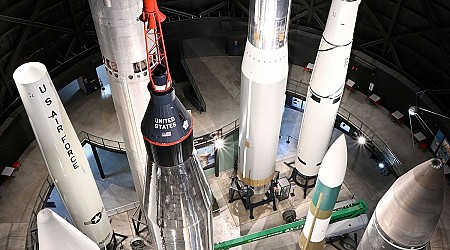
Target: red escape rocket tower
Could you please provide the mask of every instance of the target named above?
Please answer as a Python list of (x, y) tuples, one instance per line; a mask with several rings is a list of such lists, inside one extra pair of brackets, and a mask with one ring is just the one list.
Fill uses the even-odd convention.
[(211, 192), (199, 162), (193, 152), (193, 129), (192, 118), (175, 94), (169, 70), (162, 31), (161, 23), (166, 18), (159, 10), (155, 0), (144, 0), (143, 14), (139, 17), (144, 24), (150, 80), (148, 87), (151, 97), (141, 125), (148, 156), (146, 178), (144, 189), (144, 199), (143, 210), (148, 220), (148, 227), (152, 234), (152, 241), (154, 249), (213, 249), (212, 232)]

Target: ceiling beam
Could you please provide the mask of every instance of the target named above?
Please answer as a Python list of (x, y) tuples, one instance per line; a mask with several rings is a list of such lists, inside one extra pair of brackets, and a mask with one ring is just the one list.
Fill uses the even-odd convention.
[(398, 19), (399, 11), (401, 8), (403, 4), (403, 0), (397, 0), (396, 6), (395, 7), (394, 14), (391, 19), (391, 22), (384, 40), (384, 42), (382, 50), (382, 55), (384, 55), (385, 54), (388, 47), (388, 43), (390, 43), (390, 39), (392, 34), (393, 28), (394, 28), (396, 24)]
[[(12, 94), (13, 96), (13, 91), (6, 74), (5, 74), (4, 70), (0, 67), (0, 77), (2, 80), (2, 81), (6, 87), (6, 88), (11, 96)], [(2, 98), (3, 100), (4, 92), (1, 97), (0, 95), (0, 101), (1, 101), (0, 103), (2, 103)]]
[(64, 61), (68, 60), (70, 56), (72, 53), (74, 47), (76, 43), (77, 39), (76, 37), (73, 37), (70, 44), (69, 45), (64, 57), (63, 56), (63, 61)]
[(327, 2), (329, 1), (325, 2), (324, 2), (315, 6), (314, 9), (315, 10), (321, 9), (327, 7), (331, 5), (331, 2)]
[(203, 11), (198, 14), (200, 18), (201, 17), (209, 14), (212, 12), (224, 7), (228, 5), (228, 1), (226, 0), (224, 1), (222, 1), (207, 9)]
[(313, 13), (313, 16), (314, 18), (322, 29), (323, 30), (325, 29), (325, 25), (318, 15), (316, 14), (318, 13)]
[(367, 14), (370, 19), (371, 20), (382, 35), (384, 37), (386, 37), (386, 32), (381, 24), (378, 20), (373, 12), (370, 8), (367, 3), (367, 1), (362, 1), (361, 3), (363, 8), (365, 9)]
[(308, 7), (308, 11), (307, 26), (309, 27), (311, 26), (311, 22), (313, 15), (314, 10), (313, 5), (314, 7), (314, 1), (316, 0), (311, 0), (309, 5)]
[(396, 65), (398, 67), (401, 69), (403, 69), (402, 66), (401, 61), (400, 61), (397, 53), (393, 44), (391, 43), (389, 43), (389, 49), (392, 55)]
[(82, 47), (85, 45), (84, 40), (82, 36), (80, 27), (77, 20), (75, 12), (74, 1), (68, 0), (66, 0), (66, 2), (69, 6), (71, 18), (74, 26), (75, 28), (75, 34), (78, 40), (80, 46)]
[[(425, 35), (429, 35), (433, 33), (433, 31), (431, 30), (423, 30), (425, 31), (421, 31), (408, 33), (392, 36), (391, 37), (390, 42), (399, 40), (416, 36)], [(376, 40), (370, 41), (360, 45), (360, 47), (366, 48), (380, 44), (382, 44), (384, 42), (384, 38), (381, 38)], [(440, 34), (449, 33), (450, 31), (450, 27), (445, 27), (447, 28), (440, 28), (435, 31)]]
[(13, 17), (10, 16), (0, 15), (0, 21), (15, 23), (25, 25), (28, 27), (34, 27), (51, 30), (60, 32), (69, 33), (75, 33), (75, 30), (72, 29), (59, 26), (52, 25), (39, 22), (32, 21)]
[[(18, 43), (11, 55), (8, 64), (7, 63), (5, 72), (7, 76), (12, 75), (12, 70), (14, 66), (15, 68), (18, 59), (27, 40), (31, 32), (31, 26), (26, 26)], [(39, 15), (40, 11), (43, 6), (44, 0), (38, 0), (34, 8), (29, 21), (33, 22), (36, 20)], [(10, 85), (10, 82), (6, 83)]]
[(297, 21), (302, 18), (308, 14), (308, 10), (304, 10), (306, 11), (303, 11), (295, 15), (294, 17), (290, 18), (290, 22), (292, 23)]
[(184, 12), (177, 10), (162, 6), (161, 6), (158, 8), (164, 12), (166, 12), (177, 15), (184, 17), (190, 18), (194, 18), (195, 16), (196, 15)]
[[(290, 23), (293, 23), (299, 20), (309, 14), (309, 6), (306, 2), (302, 1), (301, 1), (307, 8), (307, 9), (301, 12), (296, 14), (296, 15), (291, 18), (290, 19)], [(324, 8), (330, 5), (330, 2), (326, 2), (319, 4), (313, 7), (313, 12), (320, 9)], [(318, 15), (317, 16), (318, 18)], [(320, 23), (319, 24), (320, 26)]]
[(239, 0), (236, 0), (236, 6), (237, 6), (246, 14), (247, 14), (248, 17), (249, 13), (248, 7), (244, 6)]
[(438, 46), (441, 51), (444, 61), (446, 65), (445, 68), (450, 68), (450, 62), (446, 52), (444, 44), (441, 38), (437, 29), (437, 25), (435, 21), (433, 20), (433, 16), (431, 12), (430, 4), (428, 1), (420, 0), (419, 1), (427, 17), (432, 30), (433, 34), (437, 40)]

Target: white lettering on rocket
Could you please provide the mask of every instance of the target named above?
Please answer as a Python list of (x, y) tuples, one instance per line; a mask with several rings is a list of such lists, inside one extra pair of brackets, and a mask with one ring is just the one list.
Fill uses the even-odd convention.
[[(76, 156), (74, 154), (71, 145), (67, 139), (67, 135), (65, 133), (64, 135), (64, 130), (63, 126), (58, 119), (59, 114), (53, 109), (51, 109), (48, 119), (52, 119), (53, 120), (55, 124), (54, 128), (57, 132), (58, 134), (62, 134), (60, 138), (64, 148), (71, 163), (73, 168), (76, 169), (79, 167)], [(48, 97), (44, 99), (44, 103), (48, 106), (52, 106), (54, 102), (51, 97)], [(43, 85), (39, 87), (39, 90), (40, 94), (45, 94), (47, 91), (46, 85), (44, 83)]]
[(175, 117), (170, 117), (168, 118), (155, 118), (155, 129), (163, 130), (172, 129), (176, 127)]

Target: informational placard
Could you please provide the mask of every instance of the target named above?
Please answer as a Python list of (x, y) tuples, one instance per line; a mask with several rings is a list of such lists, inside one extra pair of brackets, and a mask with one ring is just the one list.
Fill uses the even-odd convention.
[(444, 133), (443, 135), (442, 131), (438, 130), (430, 146), (431, 149), (433, 153), (437, 153), (436, 152), (439, 146), (442, 142), (444, 138)]
[(441, 144), (436, 153), (436, 156), (444, 161), (444, 163), (446, 163), (450, 157), (450, 144), (447, 139), (444, 139)]
[(213, 167), (215, 164), (214, 144), (214, 142), (200, 148), (196, 148), (197, 152), (197, 155), (200, 161), (201, 166), (203, 169), (207, 169)]

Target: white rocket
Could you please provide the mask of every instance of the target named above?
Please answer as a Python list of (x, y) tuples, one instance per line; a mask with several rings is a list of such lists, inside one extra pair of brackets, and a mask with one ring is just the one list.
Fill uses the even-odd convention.
[(99, 248), (96, 244), (72, 225), (51, 210), (52, 209), (45, 208), (40, 211), (37, 216), (38, 237), (39, 243), (39, 249), (44, 250), (81, 250), (79, 249), (88, 250), (99, 250)]
[(278, 145), (278, 139), (285, 99), (285, 93), (288, 74), (288, 54), (287, 37), (290, 0), (250, 0), (249, 32), (242, 64), (241, 83), (241, 104), (239, 139), (239, 155), (238, 174), (241, 181), (248, 185), (255, 187), (265, 187), (273, 177)]
[(62, 104), (45, 66), (36, 62), (24, 63), (12, 74), (27, 113), (37, 141), (40, 147), (45, 163), (63, 202), (76, 227), (96, 243), (99, 247), (103, 247), (110, 243), (113, 233), (111, 226), (94, 179), (92, 172), (80, 142)]
[(89, 0), (92, 15), (104, 63), (110, 84), (114, 105), (125, 144), (127, 156), (129, 163), (138, 198), (142, 205), (143, 194), (142, 189), (145, 179), (145, 169), (147, 162), (147, 156), (145, 147), (140, 130), (140, 125), (150, 99), (147, 87), (149, 80), (147, 64), (146, 46), (142, 23), (137, 19), (142, 12), (143, 0), (111, 0), (107, 1), (95, 0)]
[(307, 96), (306, 108), (302, 121), (298, 146), (298, 156), (295, 161), (295, 166), (299, 172), (305, 176), (316, 176), (318, 172), (323, 158), (328, 148), (335, 120), (340, 103), (344, 88), (353, 37), (354, 30), (358, 8), (361, 0), (333, 0), (330, 9), (326, 26), (321, 41), (311, 78)]
[(299, 240), (299, 249), (306, 250), (323, 249), (325, 241), (325, 238), (333, 210), (345, 176), (347, 165), (347, 147), (344, 135), (341, 135), (332, 145), (326, 153), (323, 159), (323, 164), (318, 174), (318, 179), (310, 205), (305, 224)]

